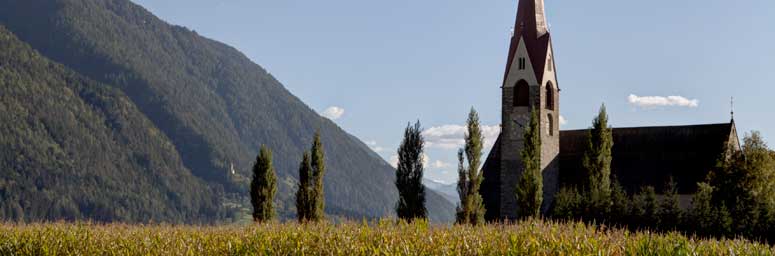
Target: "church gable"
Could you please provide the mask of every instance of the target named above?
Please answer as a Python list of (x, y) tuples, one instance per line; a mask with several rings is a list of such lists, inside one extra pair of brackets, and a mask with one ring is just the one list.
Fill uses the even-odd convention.
[(519, 39), (515, 53), (509, 66), (510, 68), (507, 73), (503, 86), (506, 87), (514, 87), (520, 80), (524, 80), (530, 85), (539, 85), (539, 83), (533, 63), (524, 40)]
[(544, 69), (542, 81), (542, 85), (544, 86), (551, 82), (557, 90), (557, 84), (556, 67), (554, 59), (554, 54), (552, 44), (550, 40), (545, 56), (544, 57), (545, 60), (542, 68)]

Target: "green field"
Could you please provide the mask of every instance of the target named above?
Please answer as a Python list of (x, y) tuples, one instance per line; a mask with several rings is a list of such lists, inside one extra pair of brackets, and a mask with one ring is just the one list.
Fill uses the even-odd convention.
[(566, 224), (538, 221), (526, 221), (513, 225), (490, 225), (482, 227), (431, 225), (424, 223), (406, 224), (386, 220), (376, 223), (312, 224), (278, 223), (244, 226), (214, 226), (210, 227), (188, 226), (109, 224), (111, 225), (54, 223), (48, 224), (0, 224), (0, 255), (290, 255), (520, 255), (774, 255), (774, 247), (744, 240), (714, 240), (694, 239), (678, 234), (652, 234), (648, 232), (632, 233), (624, 230), (597, 228), (583, 224)]

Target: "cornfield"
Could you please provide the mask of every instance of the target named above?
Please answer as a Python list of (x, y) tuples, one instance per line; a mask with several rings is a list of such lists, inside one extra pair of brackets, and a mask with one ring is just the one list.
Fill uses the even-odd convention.
[(0, 255), (631, 255), (774, 255), (775, 247), (740, 239), (713, 240), (697, 239), (675, 233), (667, 234), (655, 234), (648, 232), (633, 233), (625, 230), (601, 228), (581, 223), (562, 223), (538, 220), (529, 220), (510, 225), (506, 224), (479, 226), (436, 225), (420, 221), (409, 224), (392, 220), (384, 220), (376, 222), (358, 222), (306, 224), (286, 223), (272, 223), (241, 226), (193, 226), (102, 224), (78, 223), (0, 224)]

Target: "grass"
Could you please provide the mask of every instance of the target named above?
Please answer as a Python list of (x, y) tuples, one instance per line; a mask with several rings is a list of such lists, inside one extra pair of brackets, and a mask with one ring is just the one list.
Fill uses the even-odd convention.
[(409, 224), (384, 220), (376, 223), (309, 224), (281, 223), (258, 224), (245, 226), (219, 226), (205, 227), (195, 226), (100, 224), (81, 223), (17, 224), (0, 224), (0, 255), (773, 255), (775, 251), (773, 247), (740, 239), (732, 240), (712, 240), (694, 239), (678, 234), (652, 234), (648, 232), (631, 233), (624, 230), (606, 230), (579, 223), (560, 223), (536, 220), (525, 221), (512, 225), (490, 225), (478, 227), (462, 226), (432, 225), (424, 222)]

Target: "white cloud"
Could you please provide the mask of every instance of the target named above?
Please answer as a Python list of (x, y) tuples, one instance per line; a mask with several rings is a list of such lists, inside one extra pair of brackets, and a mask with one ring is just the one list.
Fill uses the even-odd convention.
[(451, 167), (451, 164), (445, 162), (440, 160), (436, 160), (431, 163), (430, 167), (436, 169), (442, 169)]
[(397, 168), (398, 162), (399, 160), (398, 155), (392, 155), (389, 160), (389, 164), (394, 168)]
[(378, 143), (374, 140), (365, 141), (365, 143), (374, 151), (378, 153), (384, 152), (385, 150), (385, 148), (381, 146), (378, 146)]
[(340, 118), (344, 115), (345, 111), (343, 108), (335, 106), (331, 106), (323, 111), (322, 114), (323, 116), (328, 118), (332, 120), (336, 120)]
[[(433, 148), (449, 150), (455, 150), (464, 146), (465, 142), (464, 137), (467, 130), (465, 126), (461, 125), (444, 125), (440, 126), (437, 126), (426, 129), (422, 134), (426, 141), (426, 146), (429, 148)], [(481, 126), (483, 136), (485, 137), (485, 148), (488, 148), (492, 146), (500, 132), (500, 126), (496, 125), (492, 126)]]
[(560, 114), (559, 121), (560, 125), (563, 126), (567, 124), (567, 119), (565, 119), (565, 117), (561, 115)]
[(632, 94), (628, 95), (628, 102), (633, 105), (640, 107), (648, 108), (659, 107), (672, 106), (683, 107), (696, 108), (699, 104), (699, 100), (695, 99), (689, 99), (682, 96), (643, 96), (643, 97)]

